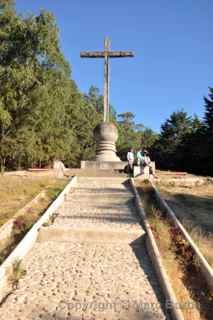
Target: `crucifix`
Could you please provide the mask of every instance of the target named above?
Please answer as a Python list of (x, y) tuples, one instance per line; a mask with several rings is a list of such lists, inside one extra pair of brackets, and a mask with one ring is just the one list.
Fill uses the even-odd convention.
[(104, 43), (104, 51), (85, 52), (81, 52), (80, 55), (83, 58), (104, 58), (104, 119), (103, 117), (104, 122), (109, 122), (109, 116), (110, 112), (109, 107), (109, 58), (115, 58), (130, 57), (134, 57), (134, 53), (130, 51), (110, 51), (110, 42), (108, 38), (105, 38)]

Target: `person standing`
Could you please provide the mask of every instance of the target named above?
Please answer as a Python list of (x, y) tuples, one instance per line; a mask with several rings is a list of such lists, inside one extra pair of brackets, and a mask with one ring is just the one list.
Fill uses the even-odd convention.
[(146, 165), (149, 169), (149, 174), (152, 175), (154, 175), (152, 176), (156, 178), (158, 177), (154, 174), (153, 169), (151, 164), (151, 160), (149, 154), (147, 150), (144, 150), (144, 168)]
[(128, 163), (131, 173), (133, 172), (134, 157), (134, 150), (131, 148), (129, 152), (127, 154), (127, 159)]
[(141, 149), (139, 149), (137, 153), (137, 164), (138, 166), (142, 166), (144, 161), (144, 157), (143, 153)]

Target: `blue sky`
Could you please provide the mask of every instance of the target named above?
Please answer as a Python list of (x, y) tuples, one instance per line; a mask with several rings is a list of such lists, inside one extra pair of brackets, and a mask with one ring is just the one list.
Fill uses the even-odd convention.
[(202, 117), (204, 112), (203, 101), (203, 96), (208, 94), (208, 86), (213, 86), (212, 68), (213, 48), (212, 34), (213, 26), (212, 14), (213, 10), (213, 0), (207, 0), (124, 0), (110, 0), (106, 1), (96, 0), (77, 0), (73, 1), (65, 0), (16, 0), (18, 13), (31, 12), (37, 14), (41, 8), (54, 12), (60, 32), (61, 47), (67, 59), (71, 64), (73, 77), (82, 92), (87, 92), (90, 85), (94, 85), (103, 90), (103, 59), (81, 59), (79, 53), (84, 50), (102, 50), (104, 37), (109, 35), (112, 50), (134, 50), (135, 58), (112, 59), (110, 67), (111, 71), (110, 101), (118, 113), (129, 111), (135, 113), (136, 121), (159, 132), (160, 126), (172, 112), (182, 108), (191, 115), (195, 113)]

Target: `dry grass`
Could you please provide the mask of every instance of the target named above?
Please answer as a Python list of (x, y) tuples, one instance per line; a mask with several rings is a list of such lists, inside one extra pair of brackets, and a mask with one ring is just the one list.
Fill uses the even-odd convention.
[(210, 184), (188, 188), (178, 187), (172, 186), (168, 187), (161, 184), (158, 188), (163, 198), (167, 201), (169, 205), (174, 211), (177, 216), (181, 221), (206, 258), (210, 265), (213, 266), (213, 185)]
[[(27, 176), (29, 177), (21, 176), (0, 176), (0, 226), (4, 224), (4, 223), (15, 215), (17, 211), (27, 204), (30, 201), (42, 190), (47, 189), (51, 199), (51, 191), (54, 195), (54, 193), (60, 190), (65, 184), (67, 180), (57, 180), (53, 178), (49, 177), (33, 177)], [(43, 204), (45, 206), (49, 201), (47, 198), (47, 202)], [(39, 207), (41, 204), (38, 204)], [(31, 210), (37, 209), (35, 208)]]
[(0, 177), (1, 183), (1, 192), (0, 194), (1, 204), (3, 203), (0, 208), (0, 223), (2, 224), (15, 215), (18, 209), (22, 208), (23, 206), (33, 198), (42, 190), (46, 189), (45, 195), (39, 199), (37, 203), (32, 205), (32, 207), (28, 208), (23, 214), (15, 218), (13, 229), (11, 236), (6, 242), (1, 244), (0, 249), (0, 265), (16, 246), (31, 227), (39, 218), (50, 204), (54, 200), (64, 187), (67, 182), (67, 179), (60, 180), (44, 177), (36, 178), (28, 177), (23, 179), (22, 177)]

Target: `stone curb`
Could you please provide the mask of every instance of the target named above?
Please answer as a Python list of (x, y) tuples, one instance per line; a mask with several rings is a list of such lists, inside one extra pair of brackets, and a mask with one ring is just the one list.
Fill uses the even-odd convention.
[(16, 219), (17, 218), (27, 213), (27, 210), (33, 206), (33, 205), (38, 203), (38, 201), (44, 197), (46, 193), (45, 190), (42, 190), (41, 192), (30, 201), (23, 207), (17, 211), (15, 215), (1, 226), (0, 229), (0, 242), (2, 245), (0, 246), (1, 250), (5, 248), (4, 247), (3, 243), (6, 242), (11, 237), (14, 223)]
[(0, 267), (0, 303), (7, 294), (11, 292), (11, 286), (10, 288), (9, 278), (11, 274), (13, 263), (18, 260), (22, 260), (28, 253), (35, 243), (38, 236), (39, 230), (43, 224), (49, 220), (49, 219), (55, 212), (63, 202), (65, 197), (69, 192), (71, 188), (75, 185), (77, 179), (76, 177), (72, 177), (70, 182), (66, 186), (62, 192), (59, 195), (52, 203), (37, 222), (33, 226), (27, 233), (21, 241), (3, 263)]
[(165, 200), (161, 198), (160, 194), (155, 185), (150, 181), (151, 184), (155, 191), (158, 200), (160, 204), (166, 211), (169, 216), (173, 221), (175, 225), (181, 232), (183, 236), (187, 241), (191, 247), (197, 258), (198, 259), (200, 268), (203, 275), (206, 281), (206, 285), (207, 285), (210, 291), (213, 291), (213, 270), (203, 255), (200, 250), (181, 223), (177, 218), (174, 212), (168, 205)]
[(158, 248), (153, 234), (151, 228), (149, 224), (142, 206), (140, 197), (136, 188), (134, 184), (134, 180), (131, 178), (130, 180), (132, 188), (134, 192), (135, 196), (136, 204), (139, 214), (143, 220), (144, 227), (146, 232), (146, 242), (147, 250), (151, 260), (156, 272), (160, 285), (166, 299), (166, 308), (171, 314), (173, 320), (184, 320), (183, 314), (178, 306), (179, 304), (176, 297), (173, 289), (170, 283), (169, 278), (163, 265), (162, 259)]

